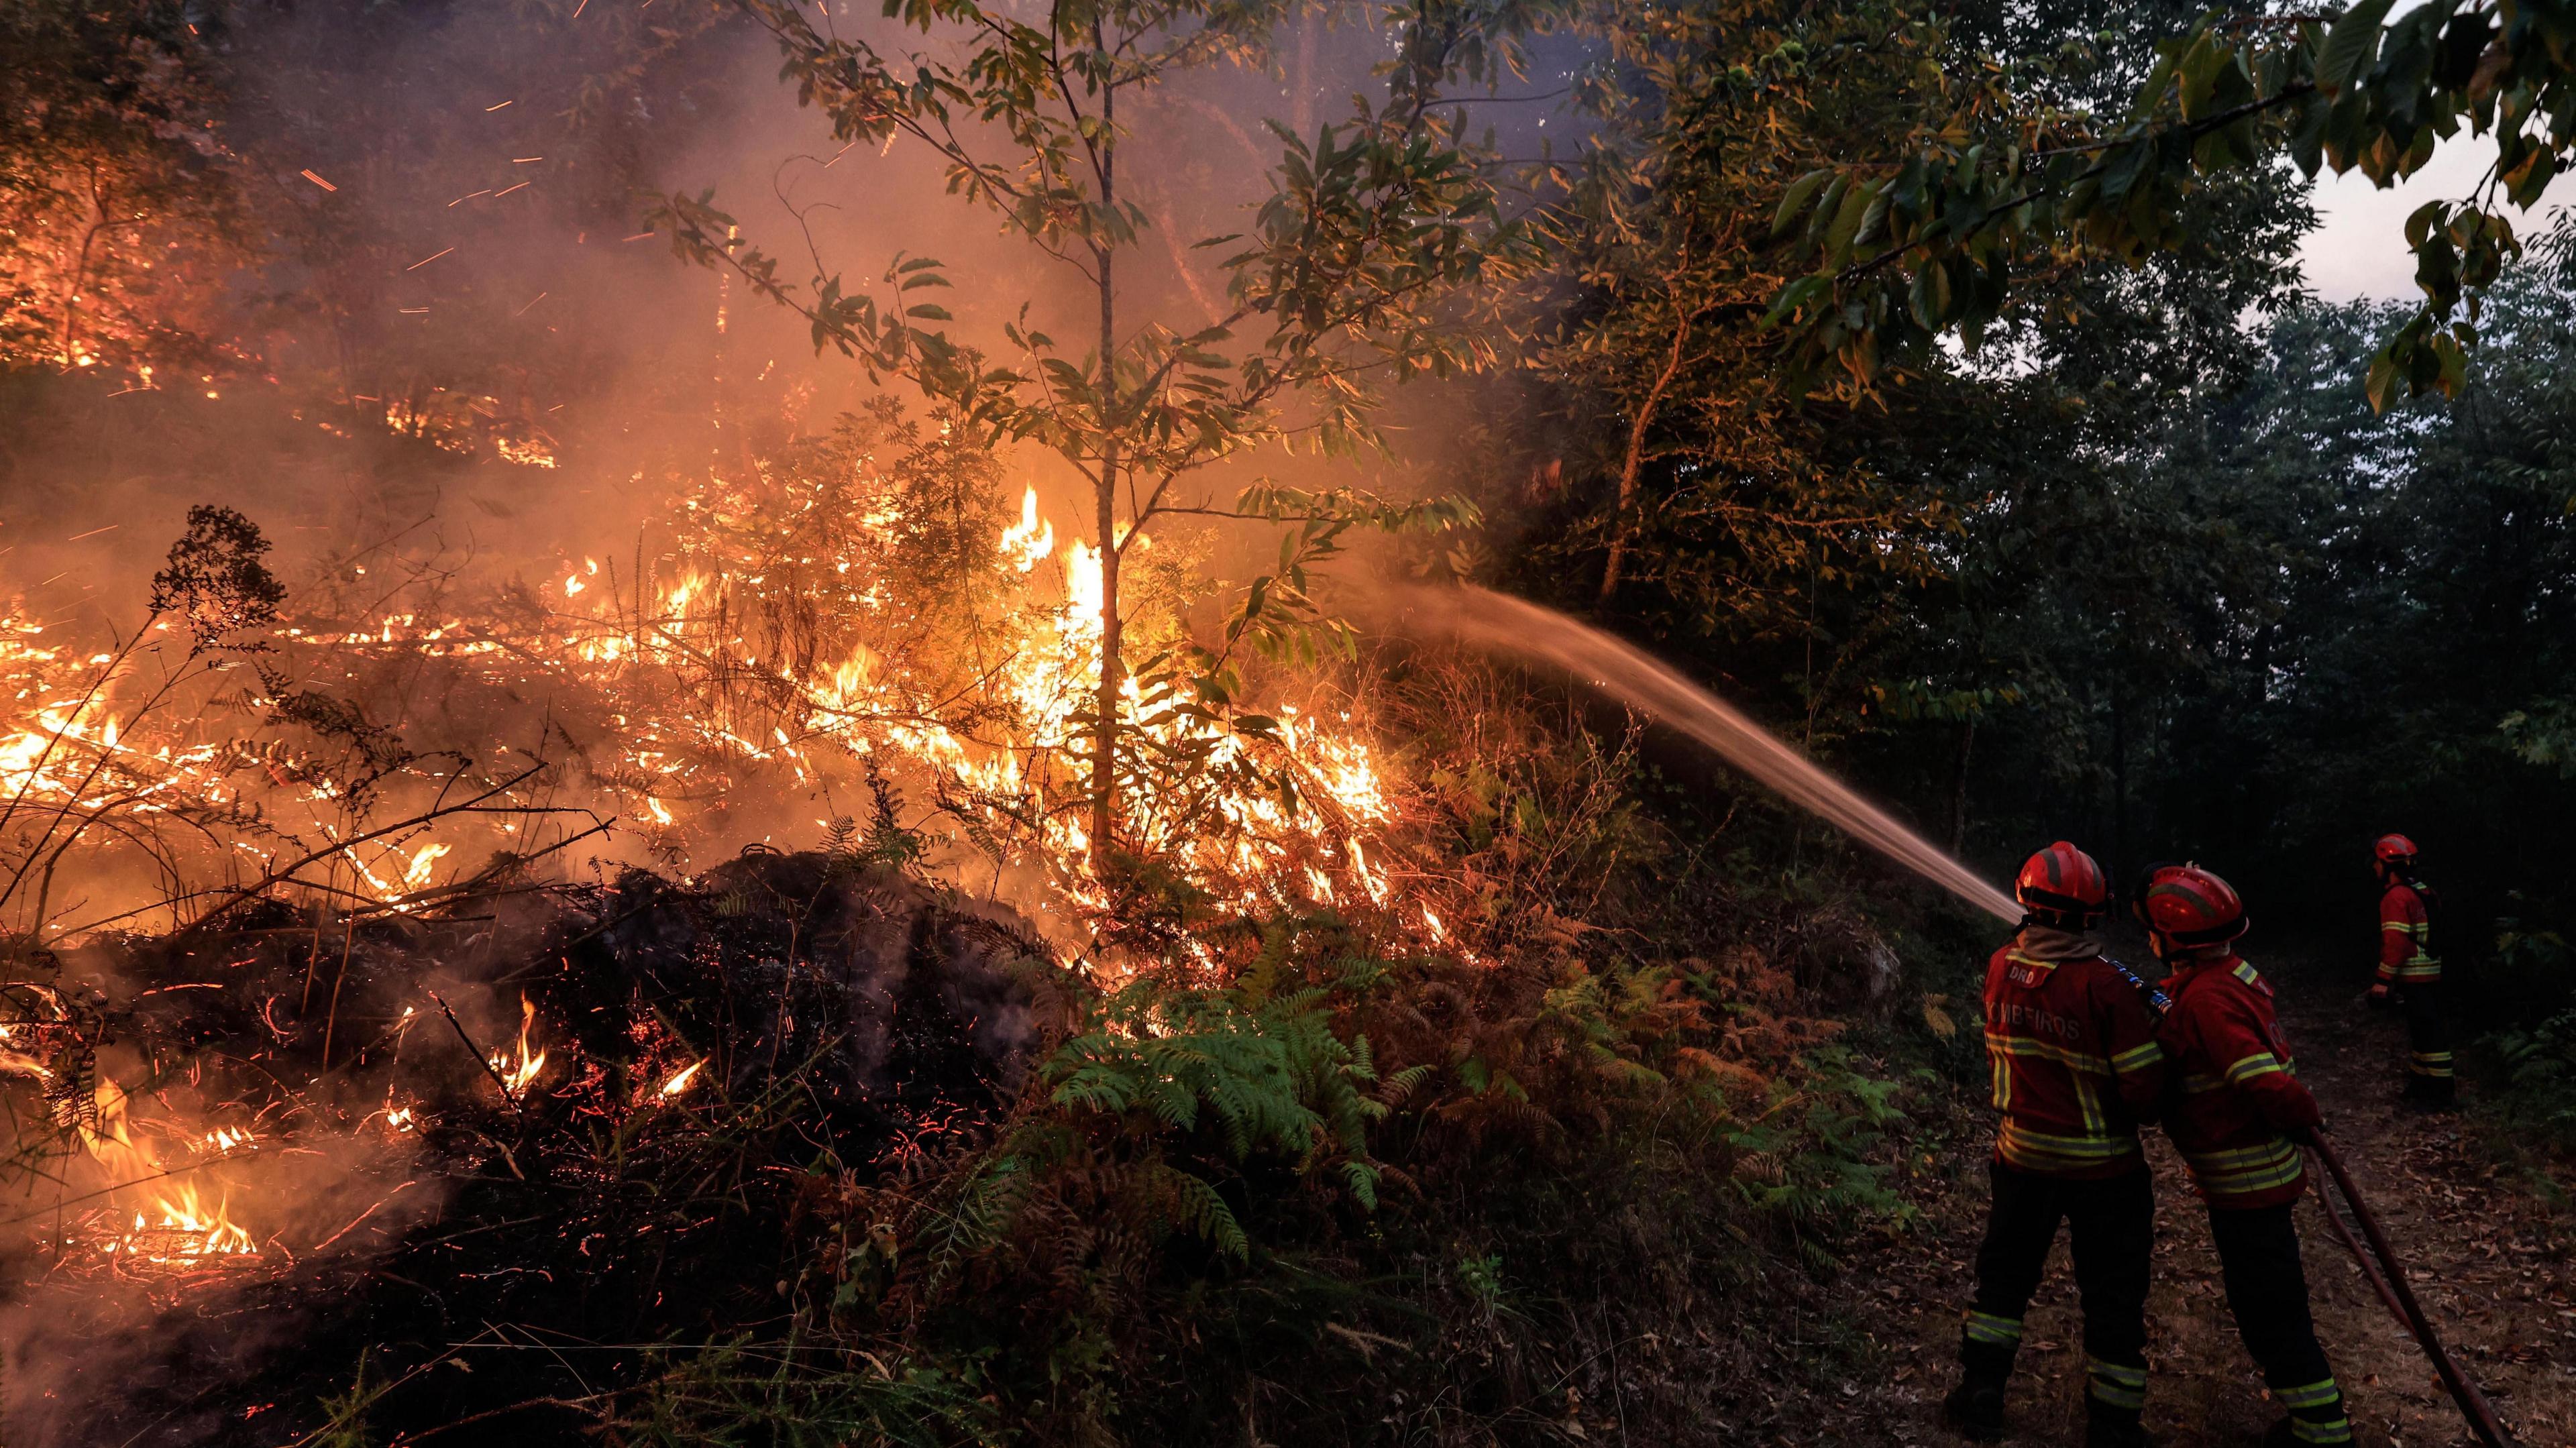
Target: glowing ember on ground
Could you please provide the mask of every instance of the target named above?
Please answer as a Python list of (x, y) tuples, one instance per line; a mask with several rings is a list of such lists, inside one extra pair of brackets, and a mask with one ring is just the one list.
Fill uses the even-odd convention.
[(687, 1091), (705, 1062), (701, 1059), (681, 1069), (664, 1082), (659, 1089), (659, 1095), (665, 1098), (675, 1097)]

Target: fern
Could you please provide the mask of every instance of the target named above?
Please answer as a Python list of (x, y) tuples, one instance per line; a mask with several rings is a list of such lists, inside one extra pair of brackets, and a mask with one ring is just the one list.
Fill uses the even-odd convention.
[(1214, 1187), (1200, 1178), (1159, 1163), (1146, 1174), (1146, 1181), (1171, 1198), (1173, 1220), (1236, 1260), (1249, 1260), (1250, 1240), (1235, 1215)]
[[(1263, 1156), (1290, 1161), (1309, 1172), (1336, 1168), (1354, 1203), (1373, 1211), (1381, 1173), (1367, 1158), (1368, 1130), (1389, 1108), (1366, 1089), (1378, 1083), (1371, 1050), (1364, 1036), (1345, 1041), (1334, 1032), (1330, 989), (1310, 987), (1272, 995), (1273, 975), (1249, 989), (1180, 991), (1142, 982), (1099, 1002), (1085, 1028), (1064, 1041), (1041, 1068), (1050, 1103), (1135, 1156), (1136, 1198), (1159, 1204), (1163, 1218), (1147, 1226), (1186, 1232), (1239, 1259), (1249, 1254), (1249, 1236), (1206, 1178), (1178, 1163), (1196, 1148), (1239, 1166)], [(1263, 952), (1284, 958), (1286, 930), (1267, 933)], [(1398, 1094), (1411, 1091), (1426, 1073), (1418, 1068), (1406, 1074)]]

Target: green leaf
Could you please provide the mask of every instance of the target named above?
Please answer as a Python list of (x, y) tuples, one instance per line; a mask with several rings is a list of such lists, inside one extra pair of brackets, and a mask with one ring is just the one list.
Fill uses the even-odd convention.
[(1822, 168), (1810, 172), (1801, 177), (1789, 187), (1774, 217), (1771, 234), (1776, 237), (1786, 233), (1797, 216), (1824, 185), (1834, 177), (1835, 173), (1831, 168)]
[(2377, 52), (2383, 22), (2395, 0), (2361, 0), (2336, 23), (2319, 52), (2316, 68), (2317, 85), (2328, 94), (2340, 94)]

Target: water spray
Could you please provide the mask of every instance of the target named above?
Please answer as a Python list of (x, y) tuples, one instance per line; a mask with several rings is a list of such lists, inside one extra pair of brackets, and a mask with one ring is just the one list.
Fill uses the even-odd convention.
[[(1999, 919), (2019, 923), (2023, 912), (2012, 899), (1738, 711), (1635, 646), (1541, 606), (1471, 586), (1443, 592), (1416, 591), (1410, 599), (1432, 614), (1441, 628), (1466, 642), (1549, 665), (1601, 690), (1710, 747), (1733, 765), (1902, 866)], [(2319, 1204), (2396, 1316), (2409, 1328), (2484, 1448), (2516, 1448), (2480, 1390), (2445, 1349), (2406, 1283), (2402, 1265), (2337, 1154), (2319, 1131), (2308, 1141), (2369, 1243), (2366, 1256), (2328, 1200)], [(2137, 992), (2159, 1023), (2173, 1004), (2159, 988), (2115, 960), (2110, 964)]]
[(2024, 911), (2009, 897), (1740, 712), (1635, 646), (1541, 606), (1468, 585), (1453, 591), (1418, 591), (1410, 600), (1435, 613), (1439, 627), (1465, 641), (1541, 662), (1586, 682), (1708, 746), (1734, 766), (1898, 864), (1998, 919), (2018, 924)]

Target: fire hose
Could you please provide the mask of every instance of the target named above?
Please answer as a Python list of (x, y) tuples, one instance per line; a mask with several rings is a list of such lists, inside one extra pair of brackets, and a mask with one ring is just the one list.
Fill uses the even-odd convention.
[(2342, 1160), (2322, 1131), (2312, 1131), (2306, 1143), (2324, 1167), (2368, 1244), (2366, 1253), (2332, 1202), (2321, 1197), (2319, 1204), (2331, 1228), (2356, 1260), (2394, 1316), (2410, 1330), (2480, 1443), (2489, 1448), (2515, 1448), (2515, 1443), (2480, 1390), (2441, 1343), (2432, 1324), (2407, 1284), (2405, 1272), (2377, 1219), (2368, 1208)]
[[(2305, 1143), (2318, 1158), (2368, 1242), (2367, 1252), (2331, 1201), (2321, 1191), (2319, 1205), (2334, 1233), (2351, 1253), (2389, 1310), (2413, 1335), (2484, 1448), (2518, 1448), (2481, 1391), (2441, 1343), (2431, 1323), (2407, 1285), (2404, 1270), (2379, 1223), (2366, 1204), (2339, 1155), (2320, 1130), (2312, 1130)], [(2105, 960), (2134, 989), (2159, 1022), (2172, 1009), (2172, 1001), (2161, 989), (2119, 961)]]

